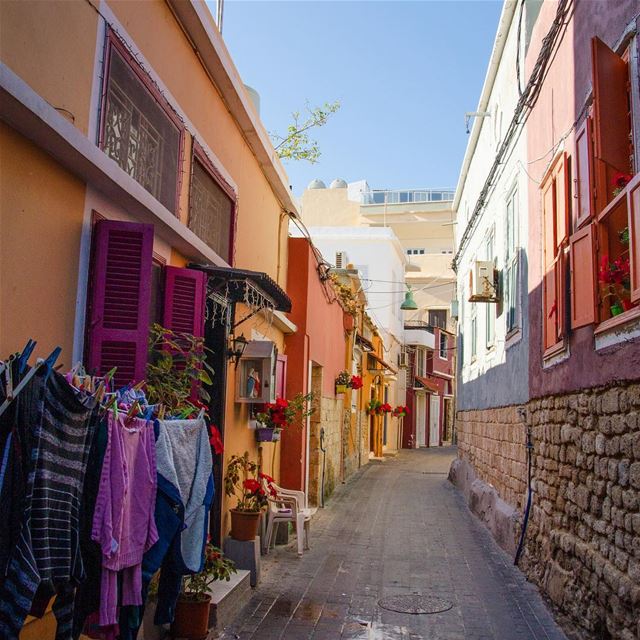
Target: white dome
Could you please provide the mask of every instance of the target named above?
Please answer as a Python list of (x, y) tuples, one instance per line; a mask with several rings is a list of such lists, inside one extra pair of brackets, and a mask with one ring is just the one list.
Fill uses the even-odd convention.
[(316, 178), (309, 183), (308, 188), (309, 189), (326, 189), (326, 186), (324, 182), (318, 178)]
[(341, 189), (348, 188), (346, 181), (340, 178), (336, 178), (330, 185), (331, 190), (332, 189)]

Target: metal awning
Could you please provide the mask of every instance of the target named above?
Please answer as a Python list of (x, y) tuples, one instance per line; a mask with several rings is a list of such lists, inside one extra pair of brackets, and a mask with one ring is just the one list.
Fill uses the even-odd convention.
[(368, 339), (362, 335), (358, 333), (356, 336), (356, 342), (361, 345), (366, 352), (370, 352), (374, 351), (374, 346), (372, 342)]
[(274, 310), (285, 312), (291, 312), (292, 302), (286, 292), (266, 273), (236, 268), (197, 264), (190, 264), (189, 268), (196, 269), (206, 272), (210, 281), (215, 285), (216, 279), (221, 286), (228, 287), (229, 296), (233, 302), (245, 302), (245, 285), (249, 284), (268, 300), (272, 302)]
[(368, 357), (371, 358), (379, 364), (380, 364), (382, 368), (387, 370), (395, 374), (397, 371), (376, 354), (374, 353), (367, 353)]
[(436, 384), (425, 377), (415, 376), (415, 380), (426, 390), (433, 393), (439, 393), (439, 391)]

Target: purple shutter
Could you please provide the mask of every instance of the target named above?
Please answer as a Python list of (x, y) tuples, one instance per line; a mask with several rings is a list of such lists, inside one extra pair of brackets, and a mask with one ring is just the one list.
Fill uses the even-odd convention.
[(147, 361), (153, 244), (153, 225), (106, 220), (100, 220), (95, 225), (94, 229), (89, 300), (86, 363), (88, 371), (103, 375), (116, 366), (115, 382), (117, 386), (144, 380)]
[(204, 320), (207, 278), (205, 272), (194, 270), (169, 266), (165, 268), (165, 290), (163, 320), (163, 326), (174, 331), (191, 334), (197, 337), (204, 337)]

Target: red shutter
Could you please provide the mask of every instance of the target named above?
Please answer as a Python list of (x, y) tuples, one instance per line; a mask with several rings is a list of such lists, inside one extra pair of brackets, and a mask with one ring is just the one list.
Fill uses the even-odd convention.
[(595, 36), (592, 40), (592, 59), (595, 151), (596, 205), (598, 213), (613, 199), (612, 179), (617, 172), (630, 173), (630, 154), (629, 137), (630, 129), (628, 95), (629, 76), (627, 63)]
[(572, 235), (570, 243), (571, 305), (571, 324), (572, 328), (582, 327), (595, 322), (597, 316), (595, 258), (596, 254), (595, 239), (595, 222)]
[(173, 331), (191, 334), (197, 337), (204, 337), (204, 323), (207, 275), (202, 271), (168, 266), (165, 270), (165, 286), (163, 320), (163, 326)]
[(557, 308), (556, 319), (556, 339), (560, 340), (565, 337), (566, 333), (566, 257), (564, 249), (562, 247), (555, 263), (554, 267), (556, 294), (556, 304)]
[(89, 298), (86, 362), (88, 371), (103, 375), (112, 368), (117, 367), (115, 379), (117, 385), (144, 380), (147, 360), (153, 242), (153, 225), (101, 220), (95, 224), (94, 230)]
[(575, 151), (575, 193), (577, 197), (577, 205), (574, 214), (574, 221), (573, 230), (575, 231), (592, 217), (593, 209), (593, 190), (594, 186), (593, 169), (593, 151), (592, 120), (588, 116), (576, 134)]
[(568, 196), (569, 192), (567, 162), (568, 162), (566, 153), (563, 153), (561, 157), (557, 160), (557, 165), (553, 172), (555, 185), (555, 248), (560, 247), (567, 237), (568, 233), (568, 221), (569, 209)]
[(552, 265), (554, 261), (556, 252), (556, 241), (555, 237), (556, 227), (554, 213), (555, 198), (554, 193), (554, 182), (551, 174), (547, 180), (547, 184), (543, 186), (542, 200), (543, 208), (543, 238), (544, 244), (543, 248), (544, 256), (543, 265), (547, 271)]
[(630, 261), (631, 283), (631, 298), (632, 302), (640, 302), (640, 173), (638, 173), (628, 188), (627, 196), (628, 214), (628, 224), (630, 240), (629, 245)]
[(287, 355), (278, 355), (276, 363), (276, 398), (286, 398), (287, 370)]

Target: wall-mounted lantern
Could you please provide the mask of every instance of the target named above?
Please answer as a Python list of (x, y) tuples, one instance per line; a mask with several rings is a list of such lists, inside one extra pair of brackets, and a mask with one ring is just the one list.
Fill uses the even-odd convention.
[(407, 290), (405, 294), (405, 299), (401, 305), (400, 309), (404, 311), (413, 310), (417, 310), (418, 306), (413, 297), (413, 292), (410, 286), (407, 285)]
[(229, 341), (229, 345), (227, 349), (227, 358), (233, 361), (237, 367), (239, 361), (242, 357), (248, 343), (247, 339), (243, 335), (237, 336), (239, 337), (232, 336)]

